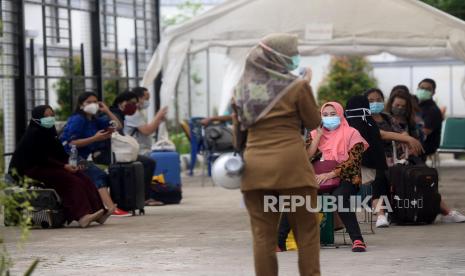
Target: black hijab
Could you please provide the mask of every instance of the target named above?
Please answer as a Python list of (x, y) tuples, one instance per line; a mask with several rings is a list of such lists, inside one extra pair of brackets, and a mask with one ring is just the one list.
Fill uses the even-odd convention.
[(369, 103), (367, 98), (363, 96), (353, 96), (348, 100), (345, 113), (350, 126), (358, 130), (361, 135), (369, 143), (369, 148), (363, 153), (362, 165), (369, 168), (376, 169), (387, 169), (383, 143), (381, 139), (380, 131), (376, 123), (373, 119), (371, 115), (368, 114), (369, 107)]
[(55, 127), (49, 128), (42, 127), (40, 124), (40, 119), (44, 117), (44, 113), (48, 109), (54, 110), (48, 105), (43, 105), (35, 107), (32, 111), (31, 119), (24, 135), (19, 142), (11, 160), (9, 168), (9, 174), (15, 174), (24, 175), (27, 170), (33, 167), (40, 166), (40, 167), (47, 166), (50, 162), (52, 160), (63, 164), (67, 162), (68, 156), (57, 137), (57, 132)]

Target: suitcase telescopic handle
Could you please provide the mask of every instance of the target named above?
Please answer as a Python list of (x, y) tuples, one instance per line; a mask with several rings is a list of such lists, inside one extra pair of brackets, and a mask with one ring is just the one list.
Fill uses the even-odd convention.
[(394, 164), (404, 164), (408, 163), (409, 154), (408, 147), (409, 146), (402, 145), (403, 149), (405, 153), (405, 159), (399, 160), (401, 159), (398, 159), (396, 143), (395, 141), (392, 141), (393, 153), (393, 158)]

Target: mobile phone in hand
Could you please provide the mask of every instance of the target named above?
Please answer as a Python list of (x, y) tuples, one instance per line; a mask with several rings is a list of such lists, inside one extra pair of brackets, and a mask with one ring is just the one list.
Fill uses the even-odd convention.
[(89, 166), (88, 161), (86, 160), (80, 160), (78, 163), (78, 168), (81, 170), (86, 170)]

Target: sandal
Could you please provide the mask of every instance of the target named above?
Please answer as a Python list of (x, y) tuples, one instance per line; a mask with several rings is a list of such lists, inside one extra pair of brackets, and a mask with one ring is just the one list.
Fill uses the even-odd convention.
[(166, 205), (163, 202), (155, 200), (156, 199), (149, 199), (145, 201), (145, 206), (161, 206)]

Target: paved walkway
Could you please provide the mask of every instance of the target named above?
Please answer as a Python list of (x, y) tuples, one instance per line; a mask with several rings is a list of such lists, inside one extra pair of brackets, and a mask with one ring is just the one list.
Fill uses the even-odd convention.
[[(253, 275), (253, 266), (251, 246), (251, 237), (246, 210), (241, 205), (241, 194), (237, 191), (230, 191), (211, 186), (201, 187), (199, 178), (185, 178), (184, 199), (181, 205), (147, 208), (146, 216), (123, 218), (113, 218), (104, 226), (94, 226), (87, 229), (81, 229), (74, 227), (52, 230), (33, 230), (29, 240), (22, 251), (16, 248), (14, 237), (16, 229), (0, 227), (0, 231), (5, 231), (8, 247), (16, 264), (12, 275), (20, 274), (33, 259), (39, 258), (41, 261), (35, 275), (209, 275), (213, 276), (228, 275)], [(321, 251), (322, 275), (465, 275), (465, 224), (436, 224), (427, 226), (393, 226), (387, 229), (376, 229), (376, 234), (365, 235), (369, 251), (361, 254), (351, 253), (349, 248), (325, 249)], [(441, 181), (440, 190), (448, 203), (461, 211), (465, 211), (465, 167), (450, 167), (441, 170)], [(279, 253), (280, 275), (298, 275), (296, 252)]]

